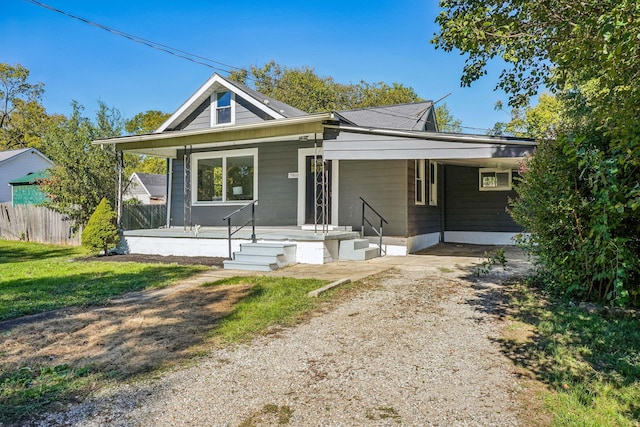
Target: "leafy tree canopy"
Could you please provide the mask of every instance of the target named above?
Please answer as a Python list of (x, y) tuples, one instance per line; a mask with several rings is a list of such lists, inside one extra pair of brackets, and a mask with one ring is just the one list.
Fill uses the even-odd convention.
[(435, 108), (436, 120), (438, 124), (439, 129), (441, 132), (458, 133), (462, 133), (462, 124), (461, 120), (454, 117), (450, 111), (446, 103), (444, 103)]
[[(442, 11), (436, 20), (442, 31), (433, 37), (432, 43), (446, 51), (459, 50), (467, 57), (461, 80), (463, 85), (469, 85), (486, 73), (487, 64), (494, 58), (502, 58), (506, 63), (497, 86), (510, 94), (510, 106), (521, 107), (526, 105), (529, 98), (545, 87), (555, 91), (582, 90), (587, 97), (589, 104), (603, 124), (619, 129), (616, 123), (626, 126), (637, 117), (640, 106), (640, 86), (636, 84), (640, 71), (640, 4), (635, 0), (602, 1), (598, 0), (571, 1), (561, 0), (440, 0)], [(591, 90), (584, 90), (588, 83)]]
[(0, 63), (0, 150), (14, 149), (26, 147), (32, 147), (44, 151), (42, 145), (42, 138), (48, 126), (61, 119), (61, 116), (49, 116), (40, 102), (45, 86), (41, 83), (29, 83), (29, 70), (19, 64), (13, 65), (5, 63)]
[(357, 84), (344, 84), (336, 82), (332, 77), (322, 77), (317, 75), (312, 67), (292, 68), (284, 67), (277, 64), (272, 60), (261, 67), (251, 66), (249, 70), (245, 69), (232, 72), (228, 78), (249, 86), (262, 93), (309, 113), (323, 112), (413, 102), (420, 100), (414, 90), (399, 83), (387, 84), (383, 82), (371, 83), (361, 81)]
[[(165, 113), (158, 110), (149, 110), (137, 114), (132, 118), (126, 121), (124, 126), (127, 133), (132, 134), (148, 134), (153, 132), (157, 129), (170, 117), (170, 113)], [(133, 172), (137, 172), (157, 174), (162, 174), (166, 173), (166, 160), (162, 158), (125, 153), (124, 161), (125, 167), (125, 177), (130, 177)]]
[(170, 113), (165, 113), (158, 110), (148, 110), (148, 111), (139, 113), (125, 122), (125, 130), (127, 133), (136, 135), (141, 134), (149, 134), (153, 132), (158, 128), (170, 117)]
[[(527, 138), (542, 139), (548, 140), (557, 138), (559, 129), (562, 129), (564, 123), (568, 120), (565, 116), (565, 108), (562, 102), (556, 96), (544, 93), (538, 97), (538, 103), (534, 106), (529, 106), (522, 108), (515, 108), (510, 111), (511, 118), (509, 122), (497, 122), (489, 133), (497, 136), (502, 135)], [(502, 109), (499, 104), (496, 109)]]
[[(447, 51), (458, 49), (467, 57), (461, 80), (463, 85), (469, 85), (484, 74), (490, 60), (501, 57), (506, 63), (497, 86), (510, 94), (510, 106), (517, 107), (510, 122), (495, 130), (557, 139), (541, 139), (536, 155), (524, 164), (517, 189), (519, 198), (512, 203), (511, 215), (530, 232), (528, 240), (530, 251), (537, 255), (546, 284), (561, 293), (619, 304), (640, 304), (640, 146), (640, 86), (636, 83), (640, 72), (640, 4), (635, 0), (602, 1), (598, 0), (440, 0), (442, 11), (436, 20), (441, 30), (431, 42)], [(527, 109), (527, 101), (544, 87), (548, 88), (556, 95), (555, 99), (542, 97), (537, 107)]]
[(49, 129), (44, 140), (48, 155), (56, 165), (51, 169), (51, 177), (43, 183), (43, 190), (49, 195), (50, 201), (45, 204), (57, 211), (64, 213), (79, 224), (85, 224), (103, 197), (114, 202), (117, 185), (116, 159), (113, 147), (109, 145), (103, 146), (92, 144), (93, 140), (118, 136), (122, 134), (123, 120), (118, 110), (108, 107), (102, 102), (98, 102), (99, 108), (93, 121), (84, 115), (84, 108), (75, 102), (72, 105), (73, 111), (69, 118), (63, 120)]
[[(243, 69), (233, 72), (229, 75), (230, 79), (249, 86), (266, 95), (309, 113), (323, 112), (373, 107), (422, 101), (413, 88), (395, 82), (390, 85), (383, 82), (369, 83), (363, 80), (356, 84), (352, 83), (344, 84), (336, 82), (332, 77), (322, 77), (317, 75), (312, 67), (292, 68), (280, 66), (272, 60), (261, 67), (253, 66), (248, 69)], [(443, 104), (435, 109), (440, 130), (448, 132), (461, 132), (461, 121), (453, 116), (447, 106)]]

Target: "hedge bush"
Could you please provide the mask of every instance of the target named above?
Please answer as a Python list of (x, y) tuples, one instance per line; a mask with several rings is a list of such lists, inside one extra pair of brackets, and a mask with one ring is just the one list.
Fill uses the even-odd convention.
[(115, 247), (119, 240), (119, 236), (116, 224), (117, 215), (106, 198), (103, 198), (90, 218), (81, 236), (81, 241), (83, 246), (88, 248), (95, 253), (102, 251), (106, 255), (109, 249)]

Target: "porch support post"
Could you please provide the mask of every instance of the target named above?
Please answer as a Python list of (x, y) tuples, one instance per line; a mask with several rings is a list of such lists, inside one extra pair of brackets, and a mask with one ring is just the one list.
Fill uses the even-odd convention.
[(122, 230), (122, 216), (123, 194), (123, 175), (124, 171), (123, 158), (123, 151), (116, 151), (116, 157), (118, 178), (117, 199), (116, 203), (117, 205), (117, 226), (118, 230)]

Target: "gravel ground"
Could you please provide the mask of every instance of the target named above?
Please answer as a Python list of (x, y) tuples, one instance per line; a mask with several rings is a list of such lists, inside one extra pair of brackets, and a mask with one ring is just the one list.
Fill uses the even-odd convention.
[(486, 280), (481, 283), (463, 279), (454, 274), (439, 273), (414, 266), (398, 267), (379, 276), (380, 287), (362, 293), (301, 325), (227, 349), (217, 350), (197, 361), (193, 366), (165, 372), (159, 377), (105, 391), (85, 402), (69, 406), (65, 412), (51, 415), (37, 425), (112, 426), (228, 426), (291, 425), (295, 426), (410, 425), (437, 426), (510, 426), (518, 424), (516, 415), (518, 384), (511, 364), (500, 352), (495, 340), (499, 335), (499, 324), (491, 309), (491, 296), (500, 287)]

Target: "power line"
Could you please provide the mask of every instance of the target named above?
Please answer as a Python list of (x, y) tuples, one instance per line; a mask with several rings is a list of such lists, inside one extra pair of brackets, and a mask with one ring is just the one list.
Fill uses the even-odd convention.
[[(107, 26), (78, 16), (54, 7), (36, 0), (22, 0), (27, 3), (58, 13), (62, 15), (79, 21), (110, 33), (149, 47), (212, 69), (228, 74), (234, 70), (241, 71), (245, 71), (245, 69), (208, 58), (160, 43), (116, 29)], [(422, 111), (416, 115), (406, 115), (399, 113), (392, 113), (388, 111), (381, 111), (377, 108), (368, 107), (358, 108), (356, 110), (367, 110), (379, 114), (402, 118), (409, 120), (420, 120), (423, 115), (438, 102), (451, 94), (447, 94), (436, 102), (432, 102), (431, 106)], [(245, 79), (255, 82), (259, 81), (246, 74)], [(463, 128), (483, 130), (487, 129), (471, 128), (462, 126)], [(299, 93), (305, 95), (299, 91), (299, 87), (294, 89)]]
[[(238, 67), (214, 60), (163, 44), (112, 28), (72, 14), (35, 0), (23, 0), (26, 2), (45, 9), (55, 12), (84, 23), (106, 31), (113, 34), (147, 46), (152, 48), (175, 56), (225, 73), (229, 73), (233, 70), (242, 70), (242, 68)], [(210, 64), (219, 64), (217, 66)]]

